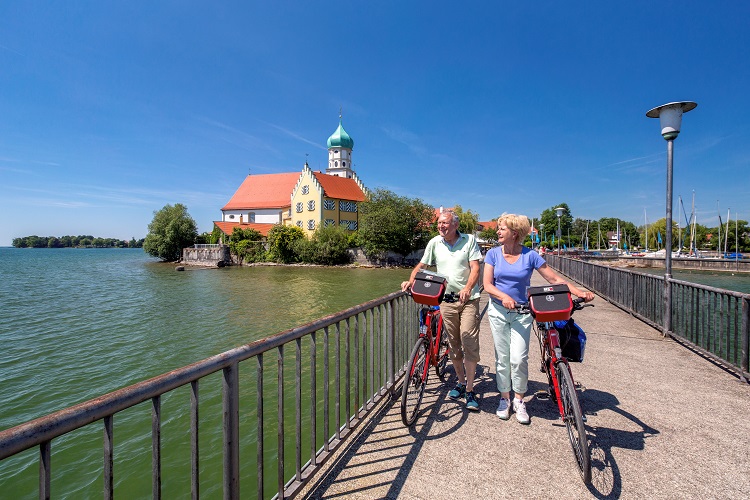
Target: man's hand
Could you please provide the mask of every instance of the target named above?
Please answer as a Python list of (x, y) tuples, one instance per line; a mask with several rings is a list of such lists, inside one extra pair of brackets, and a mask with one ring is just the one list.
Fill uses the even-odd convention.
[(461, 304), (465, 303), (470, 299), (472, 290), (471, 289), (463, 288), (459, 293), (459, 299)]

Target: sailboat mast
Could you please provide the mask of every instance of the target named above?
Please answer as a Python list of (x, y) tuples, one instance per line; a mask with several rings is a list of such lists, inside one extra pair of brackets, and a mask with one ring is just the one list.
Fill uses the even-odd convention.
[(726, 226), (725, 235), (724, 253), (727, 253), (728, 235), (729, 230), (730, 226), (730, 209), (728, 209), (727, 222)]
[(721, 245), (722, 241), (721, 237), (722, 223), (721, 215), (719, 207), (719, 202), (717, 199), (717, 210), (719, 223), (718, 226), (718, 232), (717, 253), (717, 257), (721, 255)]

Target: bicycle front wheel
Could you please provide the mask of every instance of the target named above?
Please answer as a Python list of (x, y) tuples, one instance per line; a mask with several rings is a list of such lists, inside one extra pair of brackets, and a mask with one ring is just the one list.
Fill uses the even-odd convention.
[(410, 356), (410, 361), (404, 376), (404, 381), (402, 386), (401, 409), (402, 422), (407, 426), (411, 426), (415, 422), (426, 384), (428, 375), (428, 345), (426, 339), (420, 338), (415, 345)]
[(568, 366), (566, 362), (559, 362), (556, 367), (556, 373), (560, 391), (560, 395), (563, 411), (562, 417), (567, 429), (568, 435), (581, 477), (586, 484), (590, 483), (591, 479), (591, 473), (590, 454), (586, 432), (582, 417), (580, 406), (571, 375)]

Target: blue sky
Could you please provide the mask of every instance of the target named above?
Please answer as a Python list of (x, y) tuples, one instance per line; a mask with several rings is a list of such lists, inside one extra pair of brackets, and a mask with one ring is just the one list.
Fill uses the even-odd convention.
[(715, 226), (718, 212), (750, 220), (750, 133), (746, 98), (750, 85), (750, 3), (746, 2), (406, 2), (190, 2), (13, 1), (0, 3), (0, 246), (10, 245), (14, 236), (83, 234), (124, 239), (145, 237), (154, 212), (167, 204), (184, 203), (202, 231), (210, 231), (222, 208), (248, 173), (299, 172), (307, 157), (313, 170), (326, 168), (326, 140), (337, 127), (341, 107), (344, 127), (354, 140), (354, 169), (369, 188), (381, 187), (440, 206), (460, 205), (487, 220), (505, 211), (537, 216), (542, 210), (564, 202), (581, 218), (619, 217), (639, 225), (665, 216), (666, 142), (660, 137), (658, 121), (644, 117), (648, 109), (671, 101), (692, 100), (699, 106), (684, 117), (682, 132), (675, 142), (674, 177), (675, 211), (680, 194), (689, 213), (694, 191), (698, 223)]

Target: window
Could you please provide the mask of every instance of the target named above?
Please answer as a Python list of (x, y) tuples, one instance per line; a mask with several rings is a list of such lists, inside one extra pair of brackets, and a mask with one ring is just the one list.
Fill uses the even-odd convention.
[(310, 230), (314, 230), (315, 228), (315, 220), (311, 219), (307, 221), (307, 229)]
[(292, 210), (290, 206), (290, 209), (288, 211), (288, 217), (291, 217), (292, 213)]
[(309, 211), (311, 211), (315, 210), (315, 201), (313, 200), (311, 200), (307, 202), (307, 207)]
[(338, 161), (335, 161), (334, 164), (335, 167), (338, 167)]
[(229, 219), (234, 219), (235, 217), (235, 215), (234, 214), (230, 214), (229, 217)]
[(356, 202), (340, 200), (339, 203), (339, 207), (340, 211), (345, 212), (357, 212), (357, 206)]
[(251, 223), (255, 223), (255, 214), (254, 212), (250, 212), (248, 215), (248, 222)]
[(335, 221), (332, 219), (326, 219), (325, 221), (325, 225), (326, 227), (335, 225)]
[(349, 223), (348, 228), (353, 231), (356, 230), (357, 230), (357, 221), (349, 221)]
[(303, 195), (305, 195), (309, 194), (309, 187), (308, 185), (304, 185), (303, 187), (302, 185), (302, 190), (301, 190)]
[(336, 206), (335, 201), (333, 200), (328, 199), (324, 200), (324, 209), (329, 210), (335, 210)]
[(303, 212), (303, 204), (302, 202), (298, 202), (296, 205), (296, 212), (299, 213)]
[(302, 228), (302, 221), (297, 221), (296, 223), (297, 227)]
[(342, 167), (346, 167), (346, 162), (342, 162)]

